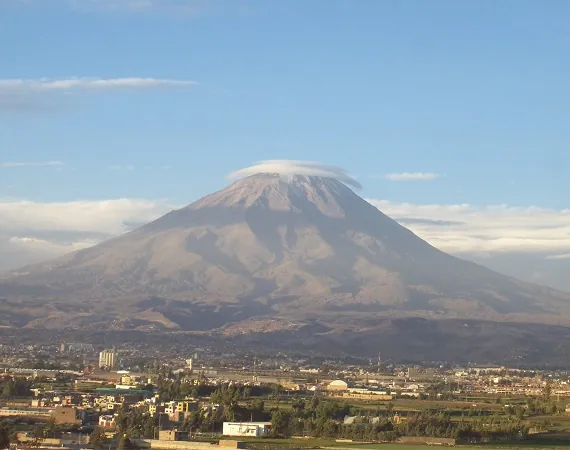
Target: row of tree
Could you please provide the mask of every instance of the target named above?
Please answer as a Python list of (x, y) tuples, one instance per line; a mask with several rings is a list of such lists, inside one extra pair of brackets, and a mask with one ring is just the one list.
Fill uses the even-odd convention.
[(0, 380), (0, 397), (3, 399), (9, 399), (15, 397), (27, 397), (31, 396), (32, 383), (30, 380), (20, 379), (13, 380), (8, 377)]

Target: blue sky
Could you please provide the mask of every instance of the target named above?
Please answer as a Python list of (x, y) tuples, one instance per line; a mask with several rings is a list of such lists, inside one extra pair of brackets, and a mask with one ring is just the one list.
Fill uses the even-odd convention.
[[(59, 203), (124, 198), (164, 201), (171, 205), (182, 205), (226, 184), (226, 174), (259, 160), (284, 159), (320, 161), (345, 168), (364, 185), (362, 196), (395, 204), (432, 205), (470, 204), (479, 211), (498, 204), (508, 208), (540, 207), (564, 222), (569, 207), (570, 169), (570, 3), (564, 0), (447, 1), (305, 0), (0, 0), (0, 193), (5, 202)], [(409, 182), (388, 174), (437, 174)], [(570, 241), (565, 227), (560, 234)], [(563, 244), (558, 253), (569, 251)]]

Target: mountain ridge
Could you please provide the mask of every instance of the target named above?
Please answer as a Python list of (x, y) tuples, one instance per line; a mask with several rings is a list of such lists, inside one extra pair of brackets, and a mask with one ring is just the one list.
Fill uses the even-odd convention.
[(290, 318), (300, 323), (310, 318), (340, 315), (346, 318), (389, 317), (468, 318), (561, 323), (570, 323), (570, 295), (503, 276), (484, 267), (446, 254), (432, 246), (361, 198), (343, 183), (332, 178), (292, 175), (260, 174), (249, 176), (124, 235), (48, 262), (21, 269), (0, 280), (0, 311), (9, 312), (17, 319), (4, 319), (5, 325), (15, 322), (25, 326), (87, 326), (90, 322), (104, 324), (125, 316), (144, 326), (187, 329), (210, 326), (215, 329), (257, 317)]

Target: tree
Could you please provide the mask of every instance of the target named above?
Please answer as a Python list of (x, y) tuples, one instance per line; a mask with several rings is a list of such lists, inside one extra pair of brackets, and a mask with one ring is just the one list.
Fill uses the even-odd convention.
[(284, 437), (289, 436), (290, 432), (291, 419), (291, 415), (289, 412), (282, 410), (276, 410), (272, 415), (271, 421), (272, 427), (272, 431), (275, 436), (280, 436)]
[(9, 447), (10, 443), (10, 430), (7, 424), (3, 422), (1, 423), (0, 424), (0, 449), (5, 449)]
[(103, 449), (107, 439), (106, 436), (105, 431), (101, 428), (96, 426), (90, 436), (89, 443), (93, 446), (95, 450), (101, 450)]
[(3, 383), (2, 392), (1, 397), (6, 399), (10, 398), (13, 394), (14, 389), (14, 385), (12, 381), (8, 380)]
[(41, 446), (45, 436), (45, 431), (43, 427), (41, 426), (36, 426), (33, 431), (32, 434), (32, 442), (29, 444), (33, 447), (39, 447)]
[(117, 450), (127, 450), (131, 448), (132, 446), (129, 438), (127, 434), (122, 434), (124, 435), (120, 438)]
[(54, 437), (54, 433), (55, 433), (57, 429), (57, 425), (55, 419), (56, 418), (50, 417), (47, 421), (44, 428), (44, 436), (49, 437)]
[(123, 405), (118, 411), (116, 419), (116, 424), (117, 428), (121, 433), (125, 433), (127, 431), (128, 425), (128, 418), (126, 410), (125, 409)]

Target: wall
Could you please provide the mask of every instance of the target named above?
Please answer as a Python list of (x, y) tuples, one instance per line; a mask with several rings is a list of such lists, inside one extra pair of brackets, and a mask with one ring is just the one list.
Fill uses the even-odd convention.
[(412, 444), (433, 444), (452, 445), (456, 445), (456, 439), (450, 438), (421, 437), (411, 436), (401, 436), (398, 441), (401, 443)]
[(149, 449), (174, 450), (213, 450), (220, 449), (219, 445), (214, 445), (209, 443), (189, 441), (167, 441), (144, 439), (133, 439), (132, 441), (137, 447)]

